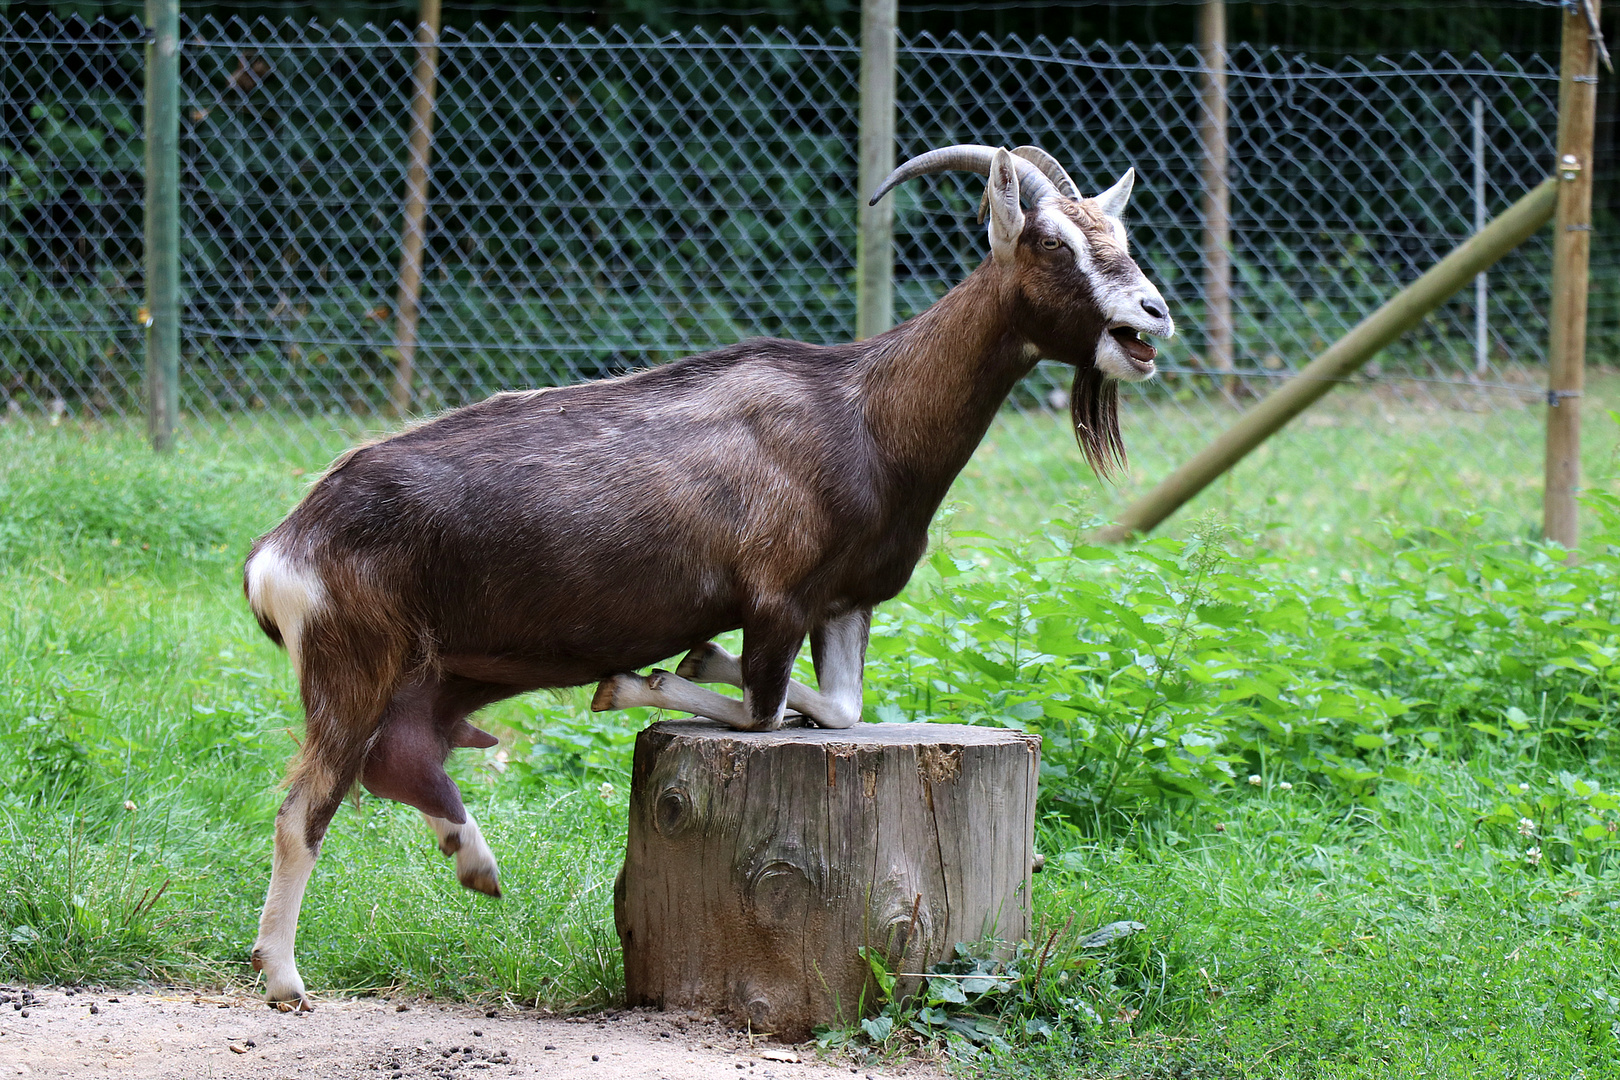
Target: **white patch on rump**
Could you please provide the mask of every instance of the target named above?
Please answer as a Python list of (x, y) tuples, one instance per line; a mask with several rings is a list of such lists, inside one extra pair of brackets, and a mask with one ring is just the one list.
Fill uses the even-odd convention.
[(326, 589), (314, 569), (288, 558), (273, 540), (262, 546), (249, 560), (246, 569), (247, 598), (250, 608), (263, 621), (276, 628), (287, 650), (295, 673), (301, 673), (300, 640), (302, 629), (312, 615), (326, 603)]

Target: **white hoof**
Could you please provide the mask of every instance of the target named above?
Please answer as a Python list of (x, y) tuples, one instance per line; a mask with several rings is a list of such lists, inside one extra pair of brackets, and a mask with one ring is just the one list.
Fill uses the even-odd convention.
[(474, 844), (465, 844), (457, 851), (455, 856), (458, 881), (466, 888), (499, 899), (502, 894), (499, 884), (498, 866), (491, 850), (480, 835)]
[(310, 1012), (314, 1007), (295, 965), (290, 962), (274, 964), (265, 960), (259, 950), (255, 949), (252, 962), (254, 968), (262, 972), (265, 977), (267, 1003), (284, 1011)]

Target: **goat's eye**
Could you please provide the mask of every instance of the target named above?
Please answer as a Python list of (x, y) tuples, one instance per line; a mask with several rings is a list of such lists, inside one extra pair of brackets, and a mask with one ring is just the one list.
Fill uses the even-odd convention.
[(1047, 250), (1056, 250), (1063, 246), (1060, 240), (1049, 237), (1041, 239), (1041, 246)]

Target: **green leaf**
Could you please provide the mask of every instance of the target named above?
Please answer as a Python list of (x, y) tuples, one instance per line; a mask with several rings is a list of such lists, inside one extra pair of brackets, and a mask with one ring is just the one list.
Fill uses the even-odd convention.
[(894, 1019), (888, 1016), (880, 1016), (861, 1020), (861, 1027), (868, 1037), (875, 1043), (881, 1044), (887, 1040), (893, 1031)]
[(892, 998), (897, 978), (890, 969), (886, 958), (880, 950), (869, 946), (859, 946), (858, 952), (866, 961), (880, 992), (880, 1000), (886, 1002)]

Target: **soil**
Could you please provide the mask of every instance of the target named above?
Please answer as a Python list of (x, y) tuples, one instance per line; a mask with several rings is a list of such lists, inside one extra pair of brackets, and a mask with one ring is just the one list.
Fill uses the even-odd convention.
[(568, 1018), (533, 1011), (484, 1009), (416, 1000), (371, 998), (321, 1001), (313, 1013), (278, 1012), (251, 995), (170, 990), (116, 991), (0, 988), (0, 1080), (8, 1077), (167, 1080), (236, 1077), (264, 1080), (498, 1080), (544, 1077), (548, 1080), (822, 1080), (882, 1080), (902, 1074), (909, 1080), (944, 1080), (944, 1074), (917, 1060), (875, 1067), (819, 1055), (813, 1043), (792, 1048), (726, 1029), (712, 1020), (632, 1009)]

